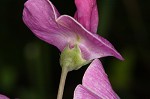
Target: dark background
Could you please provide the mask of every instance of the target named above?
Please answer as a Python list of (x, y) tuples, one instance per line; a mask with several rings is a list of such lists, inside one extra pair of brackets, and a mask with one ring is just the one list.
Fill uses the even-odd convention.
[[(23, 99), (56, 99), (59, 81), (61, 70), (59, 63), (59, 57), (60, 53), (57, 48), (42, 41), (37, 38), (33, 34), (24, 24), (22, 20), (22, 13), (24, 2), (27, 0), (0, 0), (0, 93), (6, 95), (12, 99), (16, 98)], [(103, 58), (101, 59), (112, 84), (113, 88), (119, 96), (123, 99), (150, 99), (150, 33), (150, 0), (97, 0), (99, 11), (100, 19), (98, 33), (109, 40), (122, 55), (125, 59), (125, 61), (121, 61), (116, 59), (117, 58), (109, 57)], [(87, 67), (86, 65), (79, 70), (70, 72), (68, 75), (64, 95), (64, 99), (72, 99), (74, 90), (77, 84), (81, 83), (82, 77)], [(68, 14), (72, 16), (74, 15), (75, 9), (74, 0), (51, 0), (61, 14)]]

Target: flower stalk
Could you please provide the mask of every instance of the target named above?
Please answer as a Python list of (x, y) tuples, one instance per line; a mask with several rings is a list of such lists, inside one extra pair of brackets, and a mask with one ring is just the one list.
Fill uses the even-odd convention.
[(57, 97), (57, 99), (62, 99), (63, 97), (64, 88), (66, 79), (68, 72), (68, 68), (67, 67), (63, 67), (62, 69), (60, 81), (59, 86)]

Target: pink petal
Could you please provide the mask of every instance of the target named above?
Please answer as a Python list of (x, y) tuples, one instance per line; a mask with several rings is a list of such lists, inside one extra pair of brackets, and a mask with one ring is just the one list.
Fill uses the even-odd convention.
[[(23, 12), (23, 19), (26, 24), (32, 29), (38, 30), (39, 28), (39, 30), (42, 29), (57, 28), (57, 22), (56, 24), (55, 20), (59, 15), (58, 11), (55, 8), (52, 4), (52, 3), (47, 0), (29, 0), (23, 5), (25, 6)], [(51, 27), (48, 27), (49, 26)]]
[(81, 85), (78, 85), (75, 90), (74, 93), (74, 98), (72, 99), (103, 99), (101, 98), (90, 91)]
[(99, 58), (107, 56), (115, 56), (115, 57), (120, 59), (123, 60), (122, 56), (116, 51), (112, 44), (107, 41), (107, 40), (96, 34), (93, 34), (85, 29), (82, 25), (73, 18), (69, 16), (63, 15), (64, 16), (60, 16), (57, 20), (57, 22), (63, 26), (64, 26), (69, 29), (74, 33), (75, 33), (76, 37), (76, 43), (79, 44), (80, 48), (84, 58), (87, 60), (91, 60), (97, 58)]
[(9, 99), (9, 98), (5, 96), (0, 94), (0, 99)]
[(80, 48), (83, 55), (84, 59), (89, 60), (96, 59), (94, 58), (99, 58), (107, 56), (114, 56), (120, 59), (124, 59), (122, 57), (114, 48), (108, 41), (101, 37), (96, 34), (93, 34), (86, 29), (78, 22), (73, 18), (69, 16), (65, 15), (61, 16), (60, 17), (58, 12), (50, 1), (46, 0), (29, 0), (25, 3), (25, 7), (23, 11), (23, 18), (24, 22), (31, 30), (36, 36), (45, 41), (57, 47), (61, 51), (69, 44), (72, 46), (76, 44), (78, 44)]
[(71, 38), (73, 40), (74, 35), (73, 34), (70, 30), (60, 25), (56, 22), (56, 20), (59, 16), (59, 14), (58, 12), (53, 5), (49, 0), (28, 0), (24, 5), (25, 7), (23, 11), (23, 20), (24, 22), (36, 36), (45, 41), (55, 46), (61, 50), (63, 50), (69, 42), (69, 38)]
[(101, 63), (98, 59), (95, 59), (90, 65), (86, 71), (83, 77), (82, 85), (92, 92), (94, 93), (103, 99), (121, 99), (118, 96), (113, 90), (110, 83), (106, 73), (105, 72)]
[(85, 28), (93, 33), (96, 33), (98, 24), (98, 13), (96, 0), (75, 0), (75, 5), (76, 3), (77, 10), (74, 17), (75, 17), (76, 20), (78, 20), (78, 22), (82, 24)]

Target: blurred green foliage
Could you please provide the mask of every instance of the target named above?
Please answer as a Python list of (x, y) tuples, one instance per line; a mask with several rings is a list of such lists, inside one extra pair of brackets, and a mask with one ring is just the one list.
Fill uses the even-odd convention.
[[(35, 37), (31, 31), (24, 25), (22, 19), (22, 15), (23, 5), (26, 0), (1, 0), (0, 3), (0, 43), (0, 93), (8, 96), (12, 99), (16, 98), (23, 99), (55, 99), (56, 97), (59, 82), (60, 74), (61, 69), (59, 65), (59, 57), (60, 53), (57, 48), (42, 41)], [(150, 61), (149, 63), (150, 55), (150, 37), (150, 27), (150, 12), (149, 14), (150, 6), (150, 1), (148, 0), (97, 0), (99, 9), (100, 21), (98, 31), (99, 34), (108, 39), (123, 56), (125, 59), (125, 61), (120, 61), (116, 59), (111, 57), (103, 58), (102, 61), (114, 89), (122, 99), (150, 99), (150, 85)], [(70, 72), (67, 78), (64, 96), (64, 99), (72, 99), (73, 95), (73, 91), (77, 84), (81, 83), (82, 77), (87, 66), (86, 66), (77, 71)], [(74, 0), (66, 0), (65, 2), (60, 0), (51, 0), (58, 9), (61, 14), (68, 14), (72, 16), (74, 15), (75, 9)]]

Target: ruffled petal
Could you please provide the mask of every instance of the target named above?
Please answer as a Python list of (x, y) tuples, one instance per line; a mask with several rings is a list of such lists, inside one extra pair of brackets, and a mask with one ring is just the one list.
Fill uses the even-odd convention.
[(95, 94), (88, 90), (88, 89), (81, 85), (78, 85), (75, 90), (74, 93), (74, 98), (72, 99), (103, 99), (101, 98)]
[(105, 72), (101, 63), (98, 59), (95, 59), (90, 65), (86, 71), (83, 77), (82, 84), (85, 87), (89, 90), (103, 99), (121, 99), (118, 96), (113, 90), (110, 83), (106, 73)]
[(109, 56), (113, 56), (119, 59), (123, 60), (122, 56), (118, 53), (111, 43), (105, 39), (100, 36), (96, 34), (94, 34), (85, 29), (82, 25), (73, 18), (69, 16), (63, 15), (64, 16), (60, 16), (57, 20), (57, 22), (63, 26), (64, 26), (70, 30), (72, 30), (72, 31), (76, 36), (76, 44), (77, 42), (80, 48), (84, 58), (87, 60), (92, 60), (92, 59), (104, 57)]
[(96, 0), (75, 0), (75, 5), (76, 3), (77, 10), (74, 17), (75, 17), (75, 19), (85, 27), (85, 28), (93, 33), (96, 33), (97, 32), (98, 20), (98, 12)]
[(9, 99), (9, 98), (5, 96), (0, 94), (0, 99)]
[(33, 33), (39, 38), (47, 42), (48, 43), (53, 45), (60, 49), (62, 51), (66, 45), (68, 44), (70, 37), (73, 41), (74, 37), (74, 34), (70, 32), (72, 31), (68, 29), (63, 26), (59, 25), (56, 21), (56, 20), (59, 16), (59, 14), (58, 12), (52, 3), (48, 0), (29, 0), (25, 3), (24, 7), (25, 5), (23, 12), (23, 20), (24, 22)]

